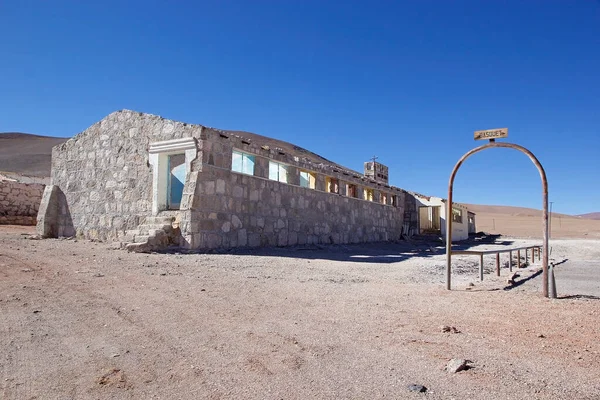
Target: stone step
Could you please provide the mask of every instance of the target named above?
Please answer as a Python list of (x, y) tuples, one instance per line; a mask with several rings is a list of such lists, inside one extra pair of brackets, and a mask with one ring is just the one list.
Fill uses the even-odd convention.
[(144, 243), (148, 242), (148, 241), (150, 237), (149, 235), (136, 235), (133, 242), (136, 243)]
[(155, 225), (171, 225), (175, 218), (171, 216), (149, 216), (151, 217), (146, 217), (144, 224)]
[(170, 224), (143, 224), (137, 227), (137, 229), (142, 233), (147, 232), (150, 230), (168, 230), (173, 229), (172, 225)]
[(151, 249), (150, 248), (146, 243), (130, 243), (126, 245), (125, 244), (125, 249), (130, 252), (147, 252)]
[(129, 243), (134, 241), (135, 235), (130, 234), (126, 234), (118, 239), (119, 242)]

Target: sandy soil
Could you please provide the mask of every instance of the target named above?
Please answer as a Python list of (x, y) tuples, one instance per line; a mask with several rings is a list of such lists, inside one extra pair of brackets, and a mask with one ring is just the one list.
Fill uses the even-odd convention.
[[(587, 280), (599, 280), (600, 240), (553, 240), (553, 258), (566, 279), (557, 278), (561, 298), (553, 301), (540, 296), (539, 263), (521, 270), (516, 285), (507, 285), (508, 270), (503, 267), (501, 278), (493, 274), (493, 259), (487, 260), (485, 282), (478, 282), (475, 257), (462, 256), (455, 259), (454, 291), (444, 290), (444, 249), (425, 243), (258, 250), (225, 254), (130, 254), (120, 250), (110, 250), (108, 244), (71, 240), (31, 240), (26, 228), (0, 227), (0, 399), (414, 399), (600, 399), (599, 293), (581, 293), (576, 280), (568, 281), (568, 273), (581, 272)], [(452, 375), (443, 369), (450, 358), (472, 359), (473, 368)], [(407, 388), (411, 383), (427, 386), (427, 393), (412, 393)], [(513, 247), (530, 241), (502, 239)], [(444, 333), (443, 325), (454, 327), (461, 333)]]

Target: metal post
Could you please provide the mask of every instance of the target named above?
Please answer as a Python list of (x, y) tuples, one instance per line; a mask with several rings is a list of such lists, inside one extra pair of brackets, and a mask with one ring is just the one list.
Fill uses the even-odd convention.
[(521, 268), (521, 263), (520, 250), (517, 250), (517, 268)]
[(511, 272), (513, 271), (512, 256), (512, 251), (509, 251), (509, 271)]
[(555, 281), (554, 268), (554, 264), (552, 263), (551, 262), (549, 270), (550, 280), (550, 292), (549, 297), (554, 299), (557, 298), (556, 285)]
[(548, 182), (544, 168), (534, 154), (524, 147), (510, 143), (505, 143), (492, 142), (478, 147), (464, 154), (456, 164), (450, 176), (448, 188), (448, 200), (446, 214), (446, 248), (447, 266), (446, 270), (447, 276), (447, 289), (451, 290), (451, 261), (452, 253), (451, 249), (452, 227), (453, 182), (460, 167), (468, 157), (481, 151), (491, 148), (511, 148), (520, 151), (528, 156), (537, 168), (542, 182), (543, 196), (543, 245), (542, 266), (543, 270), (542, 279), (542, 291), (544, 297), (548, 297), (548, 273), (549, 247), (549, 225), (548, 202)]
[(484, 268), (483, 267), (483, 254), (480, 254), (480, 258), (479, 271), (480, 281), (482, 281), (484, 280), (483, 275)]
[(499, 276), (500, 276), (500, 253), (496, 253), (496, 275)]
[(525, 262), (526, 266), (528, 262), (528, 250), (530, 249), (526, 248), (525, 249)]
[(447, 257), (446, 278), (447, 276), (446, 286), (447, 290), (451, 290), (451, 268), (452, 246), (452, 180), (449, 185), (448, 202), (446, 205), (446, 253)]

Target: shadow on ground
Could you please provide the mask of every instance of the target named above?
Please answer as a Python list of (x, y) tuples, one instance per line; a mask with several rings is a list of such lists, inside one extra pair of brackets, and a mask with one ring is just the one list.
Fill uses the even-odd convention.
[[(157, 252), (161, 253), (196, 254), (222, 254), (283, 257), (306, 259), (319, 259), (348, 262), (389, 264), (399, 262), (414, 257), (431, 257), (437, 255), (444, 255), (446, 251), (444, 243), (440, 236), (424, 235), (393, 242), (379, 242), (355, 244), (320, 244), (277, 247), (218, 249), (211, 251), (186, 251), (179, 248), (172, 248)], [(483, 244), (511, 245), (512, 241), (500, 240), (501, 235), (493, 235), (478, 233), (468, 240), (453, 244), (453, 249), (463, 250)]]
[(506, 286), (502, 289), (506, 291), (514, 289), (537, 277), (542, 274), (543, 271), (540, 269), (533, 274), (526, 278), (525, 279), (519, 280), (512, 284)]
[(502, 235), (498, 234), (490, 234), (479, 232), (480, 233), (470, 235), (468, 240), (463, 241), (453, 244), (453, 250), (468, 250), (473, 247), (481, 245), (497, 245), (508, 246), (513, 244), (515, 241), (511, 240), (502, 239)]
[(566, 296), (558, 296), (558, 299), (579, 299), (596, 300), (600, 300), (600, 298), (599, 296), (589, 295), (568, 295)]
[(382, 242), (338, 245), (334, 244), (328, 245), (311, 245), (280, 247), (246, 248), (239, 248), (223, 250), (217, 250), (210, 252), (186, 252), (179, 249), (169, 250), (164, 253), (213, 254), (223, 254), (274, 257), (283, 257), (314, 260), (318, 259), (348, 262), (389, 264), (399, 262), (414, 257), (429, 257), (445, 254), (445, 248), (442, 244), (413, 240), (408, 241)]

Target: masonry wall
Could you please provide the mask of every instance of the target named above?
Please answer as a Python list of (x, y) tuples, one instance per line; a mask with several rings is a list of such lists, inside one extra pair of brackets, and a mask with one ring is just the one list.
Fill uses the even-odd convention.
[(0, 224), (29, 225), (35, 225), (38, 211), (44, 188), (44, 184), (24, 183), (9, 181), (0, 181)]
[[(194, 249), (247, 246), (279, 246), (314, 243), (352, 243), (400, 239), (406, 219), (404, 210), (408, 195), (403, 190), (366, 178), (357, 172), (327, 165), (311, 163), (308, 159), (284, 153), (279, 149), (261, 145), (224, 131), (167, 120), (161, 117), (125, 110), (111, 114), (75, 137), (53, 149), (52, 166), (52, 184), (44, 195), (43, 214), (38, 217), (38, 230), (46, 236), (81, 236), (91, 239), (112, 240), (139, 226), (152, 212), (153, 175), (148, 150), (151, 143), (189, 137), (197, 139), (197, 156), (192, 161), (183, 191), (181, 210), (176, 212), (181, 229), (181, 246)], [(231, 172), (233, 148), (256, 155), (255, 176)], [(288, 167), (290, 181), (286, 183), (268, 180), (269, 159), (283, 163)], [(316, 187), (312, 189), (300, 187), (299, 170), (313, 172), (316, 177)], [(326, 193), (326, 177), (337, 178), (341, 184), (339, 194)], [(357, 185), (357, 198), (348, 197), (345, 183)], [(373, 201), (362, 200), (366, 188), (374, 191)]]
[[(373, 182), (351, 172), (312, 164), (274, 149), (265, 149), (257, 145), (242, 142), (239, 138), (225, 136), (206, 128), (202, 135), (203, 163), (195, 166), (196, 173), (194, 195), (191, 201), (189, 226), (183, 226), (182, 230), (191, 233), (187, 239), (189, 246), (193, 248), (280, 246), (325, 243), (353, 243), (392, 240), (400, 239), (404, 220), (405, 191)], [(231, 172), (231, 155), (234, 148), (255, 155), (255, 176)], [(376, 190), (374, 202), (348, 197), (345, 192), (345, 183), (353, 183)], [(289, 183), (268, 180), (268, 166), (269, 160), (285, 163), (288, 169)], [(316, 173), (316, 188), (312, 189), (299, 186), (298, 169)], [(325, 180), (327, 176), (340, 179), (340, 194), (325, 193)], [(380, 192), (388, 193), (388, 204), (381, 204)], [(389, 204), (391, 195), (397, 196), (395, 205)]]
[(148, 153), (149, 143), (185, 137), (199, 137), (202, 127), (166, 120), (158, 116), (124, 110), (113, 113), (73, 138), (53, 149), (52, 160), (52, 182), (64, 196), (66, 203), (58, 206), (61, 214), (56, 220), (61, 221), (55, 232), (60, 236), (68, 236), (77, 235), (92, 239), (111, 240), (123, 234), (128, 229), (134, 229), (151, 213), (152, 203), (152, 171), (150, 166)]

